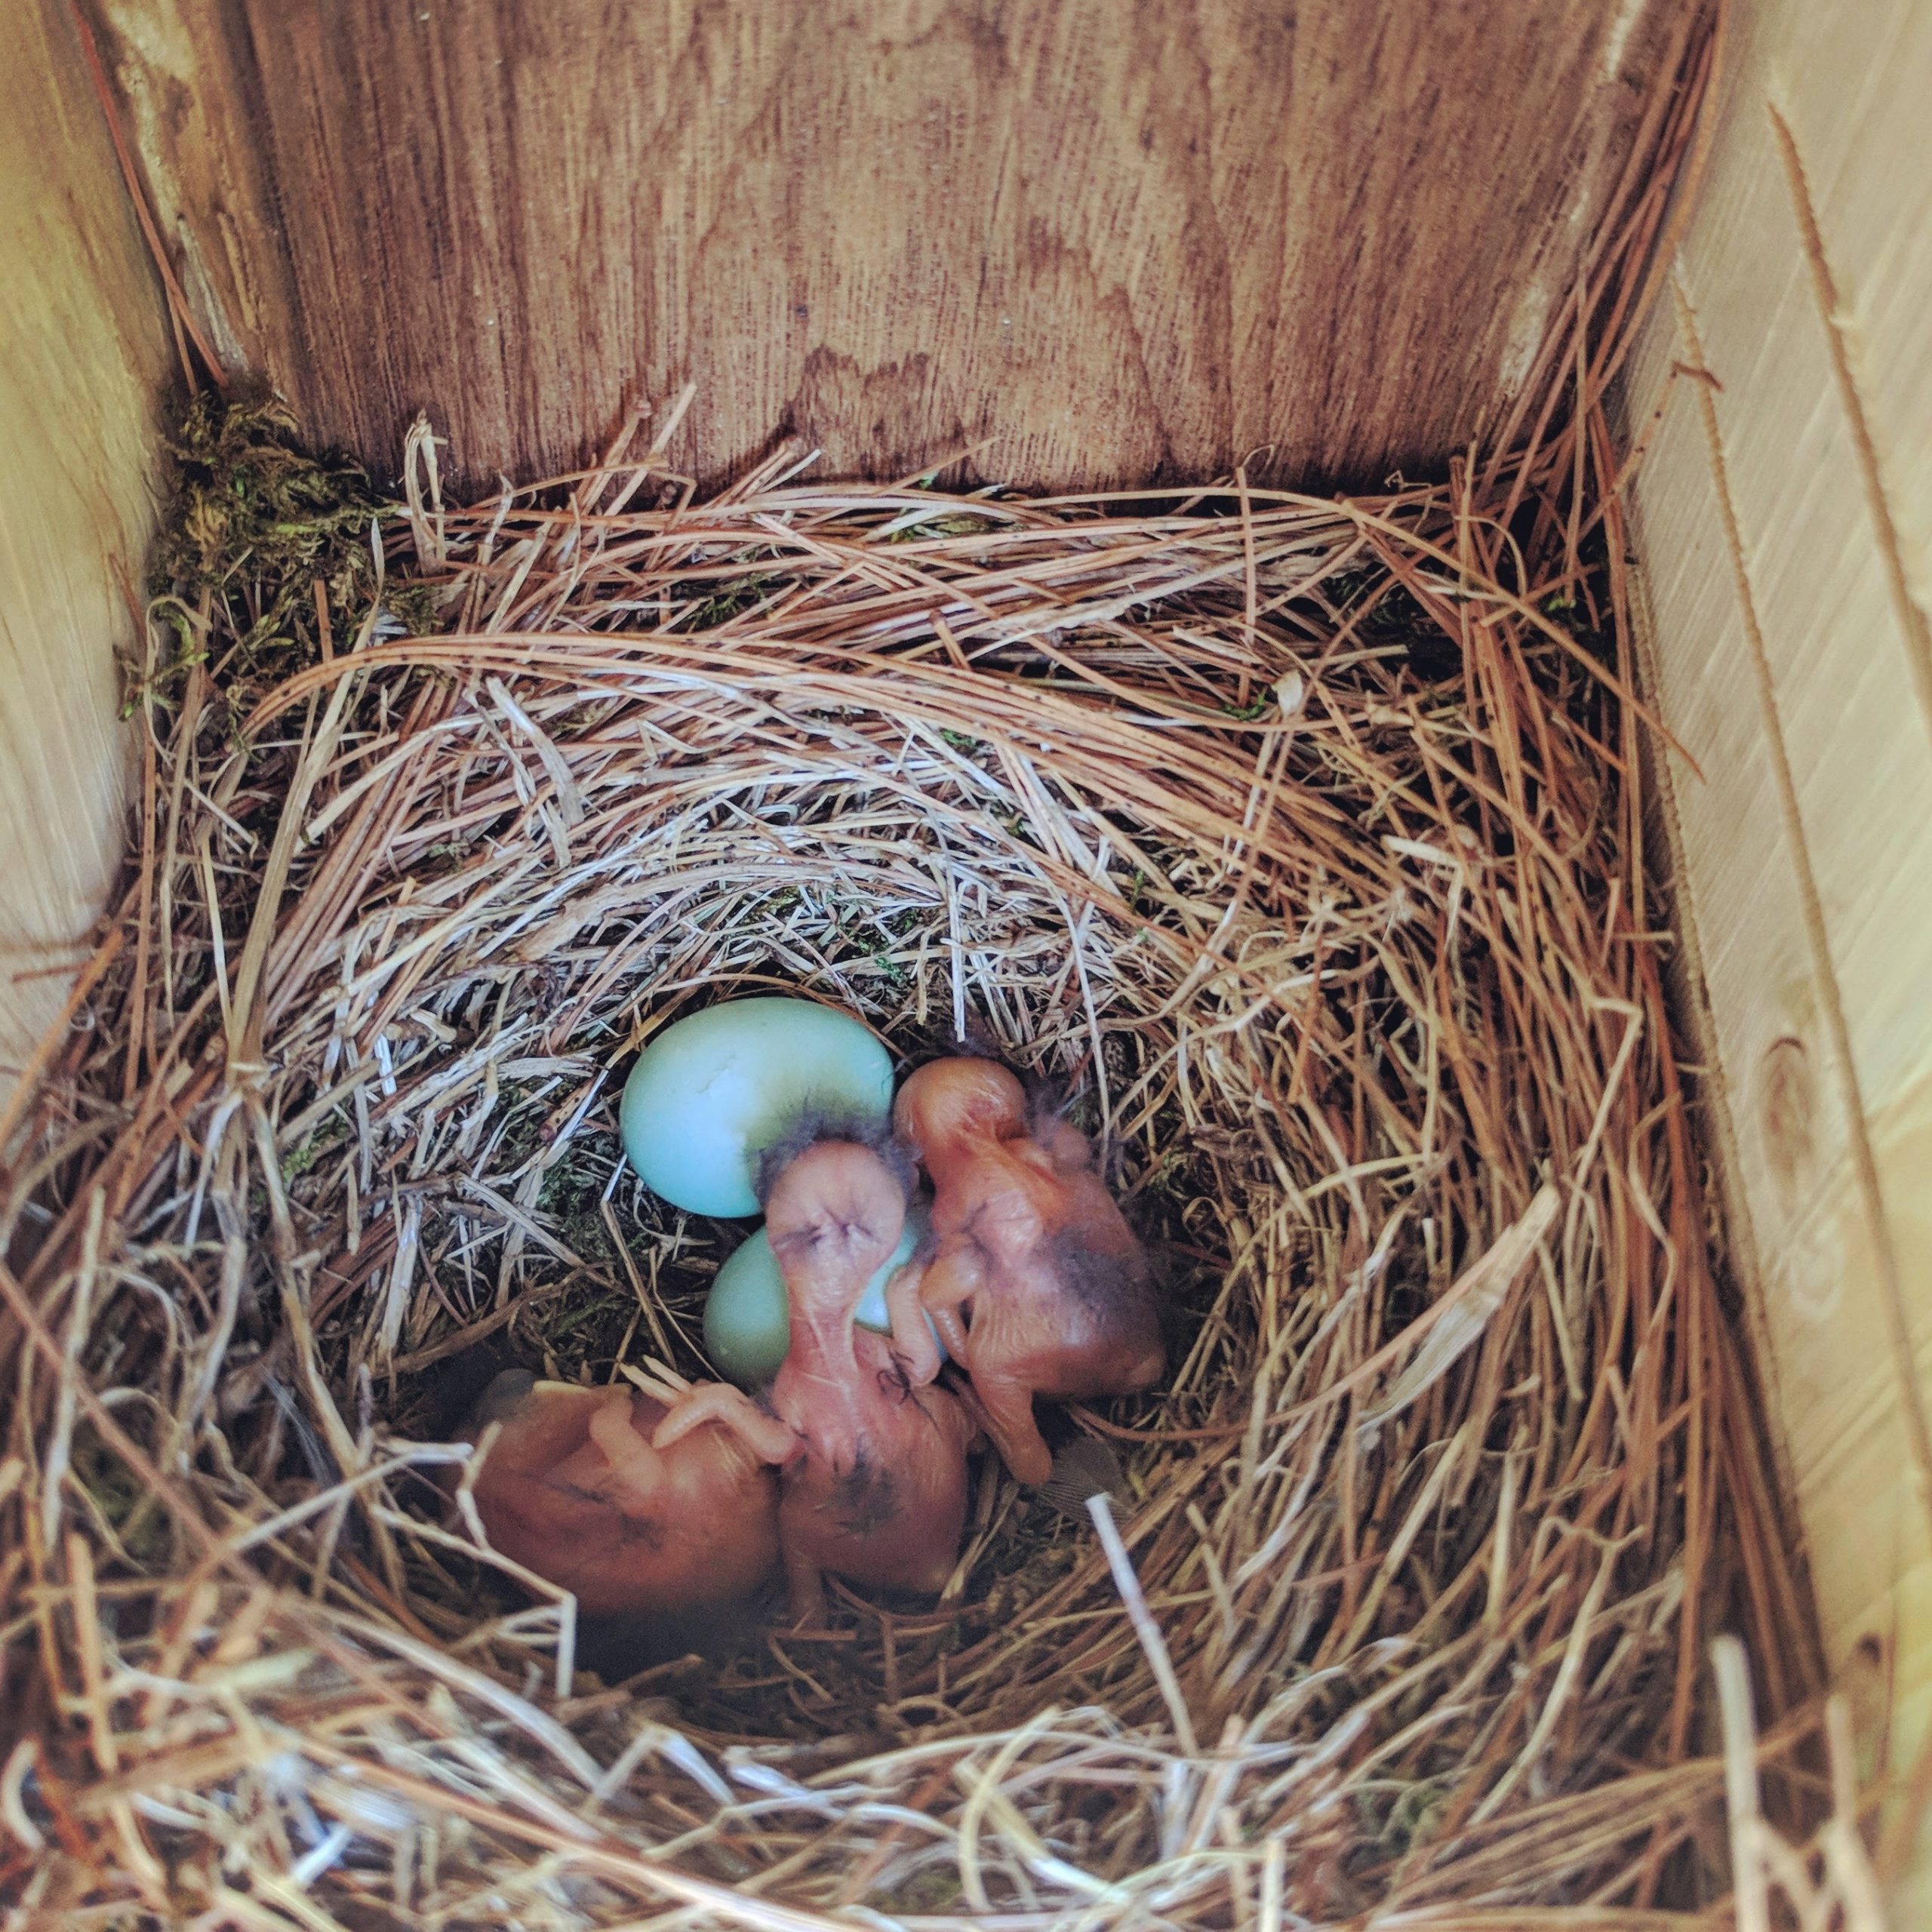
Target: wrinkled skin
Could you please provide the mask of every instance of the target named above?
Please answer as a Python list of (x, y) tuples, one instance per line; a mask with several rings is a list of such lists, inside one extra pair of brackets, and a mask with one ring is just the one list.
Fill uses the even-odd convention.
[(967, 1454), (977, 1432), (958, 1401), (943, 1388), (911, 1386), (885, 1338), (856, 1327), (854, 1316), (866, 1284), (895, 1248), (907, 1204), (902, 1184), (875, 1153), (854, 1143), (826, 1140), (809, 1148), (786, 1168), (766, 1201), (766, 1230), (786, 1286), (791, 1320), (791, 1349), (768, 1394), (768, 1413), (737, 1389), (706, 1384), (658, 1430), (657, 1441), (669, 1443), (709, 1419), (734, 1428), (755, 1453), (780, 1467), (780, 1540), (795, 1617), (806, 1623), (823, 1616), (824, 1573), (875, 1586), (934, 1593), (944, 1586), (958, 1558), (968, 1499)]
[(575, 1595), (586, 1615), (681, 1612), (750, 1596), (777, 1565), (777, 1487), (770, 1472), (732, 1432), (711, 1426), (681, 1434), (673, 1447), (654, 1447), (651, 1432), (678, 1411), (629, 1387), (587, 1388), (535, 1380), (525, 1372), (509, 1371), (490, 1385), (464, 1433), (475, 1441), (492, 1421), (500, 1425), (472, 1489), (476, 1507), (493, 1546), (503, 1555)]
[(958, 1057), (918, 1069), (902, 1087), (895, 1108), (896, 1129), (919, 1157), (935, 1187), (929, 1251), (919, 1275), (905, 1270), (888, 1287), (895, 1350), (915, 1384), (937, 1374), (938, 1360), (913, 1303), (923, 1306), (953, 1358), (968, 1369), (989, 1433), (1016, 1478), (1035, 1486), (1048, 1480), (1053, 1458), (1034, 1417), (1033, 1397), (1073, 1399), (1137, 1392), (1159, 1380), (1166, 1361), (1147, 1258), (1094, 1168), (1086, 1138), (1064, 1120), (1044, 1122), (1030, 1132), (1024, 1090), (1013, 1073), (990, 1060)]

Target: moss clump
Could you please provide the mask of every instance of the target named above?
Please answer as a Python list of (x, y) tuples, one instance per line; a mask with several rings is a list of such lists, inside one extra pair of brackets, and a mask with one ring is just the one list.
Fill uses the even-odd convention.
[(277, 398), (230, 401), (202, 394), (189, 400), (168, 444), (179, 468), (174, 510), (155, 558), (158, 589), (202, 583), (226, 589), (247, 566), (258, 594), (265, 576), (314, 577), (337, 550), (345, 534), (360, 546), (373, 515), (395, 512), (374, 495), (361, 469), (345, 460), (315, 457), (300, 445), (294, 414)]
[(171, 1529), (166, 1515), (155, 1507), (153, 1497), (116, 1454), (109, 1449), (91, 1424), (84, 1421), (75, 1425), (70, 1450), (72, 1473), (131, 1561), (144, 1567), (165, 1561), (171, 1546)]
[[(186, 404), (168, 441), (174, 464), (174, 499), (150, 574), (153, 615), (174, 633), (174, 647), (130, 693), (130, 709), (146, 697), (166, 698), (190, 666), (214, 657), (229, 660), (230, 694), (236, 681), (251, 686), (288, 675), (320, 653), (315, 584), (325, 587), (337, 643), (346, 642), (366, 620), (377, 593), (377, 568), (370, 535), (374, 521), (400, 512), (376, 497), (361, 468), (343, 459), (315, 457), (299, 445), (294, 414), (274, 396), (237, 400), (199, 395)], [(433, 611), (414, 586), (395, 586), (383, 601), (405, 629), (426, 629)]]

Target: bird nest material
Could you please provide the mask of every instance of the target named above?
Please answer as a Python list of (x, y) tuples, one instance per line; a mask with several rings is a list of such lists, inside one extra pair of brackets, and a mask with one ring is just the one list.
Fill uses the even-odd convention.
[[(1583, 371), (1580, 408), (1547, 408), (1515, 457), (1436, 485), (1331, 502), (1234, 485), (1133, 501), (813, 483), (779, 457), (703, 503), (627, 437), (589, 474), (464, 509), (442, 504), (428, 432), (412, 438), (404, 505), (300, 457), (276, 413), (198, 408), (183, 440), (184, 496), (135, 704), (142, 730), (137, 865), (57, 1035), (14, 1104), (6, 1291), (0, 1886), (78, 1923), (198, 1915), (204, 1924), (1282, 1925), (1400, 1912), (1404, 1924), (1661, 1925), (1722, 1891), (1724, 1767), (1700, 1686), (1715, 1633), (1741, 1634), (1774, 1715), (1813, 1691), (1810, 1641), (1712, 1254), (1704, 1172), (1669, 1023), (1611, 447), (1598, 401), (1634, 310), (1595, 352), (1579, 324), (1546, 367)], [(959, 1572), (929, 1611), (836, 1595), (829, 1626), (608, 1684), (580, 1669), (571, 1604), (527, 1597), (431, 1484), (466, 1395), (505, 1360), (571, 1377), (705, 1374), (698, 1312), (731, 1232), (663, 1209), (621, 1162), (614, 1100), (639, 1043), (700, 1002), (777, 988), (837, 1002), (910, 1051), (977, 1025), (1025, 1066), (1072, 1082), (1165, 1270), (1186, 1340), (1161, 1390), (1082, 1421), (1120, 1453), (1131, 1493), (1088, 1521), (983, 1469)]]
[[(600, 467), (550, 508), (527, 496), (445, 511), (419, 434), (407, 512), (292, 561), (306, 595), (238, 579), (204, 587), (145, 668), (142, 863), (34, 1115), (7, 1232), (36, 1251), (12, 1294), (25, 1332), (10, 1472), (14, 1708), (88, 1712), (88, 1735), (17, 1764), (9, 1801), (111, 1844), (134, 1880), (177, 1887), (204, 1845), (209, 1910), (239, 1869), (265, 1910), (278, 1885), (435, 1922), (622, 1918), (666, 1896), (776, 1924), (804, 1909), (1217, 1923), (1245, 1913), (1650, 1899), (1719, 1817), (1720, 1764), (1697, 1752), (1698, 1678), (1712, 1632), (1737, 1624), (1786, 1706), (1798, 1619), (1707, 1244), (1703, 1184), (1665, 1011), (1613, 545), (1567, 546), (1562, 521), (1481, 513), (1468, 481), (1333, 503), (1252, 492), (1152, 507), (789, 482), (768, 465), (713, 502), (663, 503), (653, 460)], [(1191, 1337), (1166, 1388), (1091, 1423), (1121, 1451), (1133, 1493), (1106, 1540), (986, 1470), (955, 1585), (930, 1614), (896, 1615), (845, 1592), (826, 1631), (605, 1689), (573, 1670), (571, 1606), (524, 1601), (426, 1482), (481, 1361), (602, 1380), (651, 1362), (697, 1377), (703, 1289), (735, 1233), (663, 1209), (622, 1164), (614, 1102), (638, 1042), (697, 1001), (780, 986), (836, 1001), (914, 1048), (974, 1024), (1084, 1094)], [(398, 579), (441, 628), (395, 635)], [(265, 651), (256, 611), (305, 615)], [(367, 612), (344, 631), (331, 582)]]

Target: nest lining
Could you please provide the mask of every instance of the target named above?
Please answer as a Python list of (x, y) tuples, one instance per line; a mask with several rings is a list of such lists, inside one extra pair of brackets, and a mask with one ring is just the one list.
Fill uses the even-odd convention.
[[(132, 875), (70, 1009), (11, 1109), (0, 1347), (11, 1401), (0, 1491), (0, 1897), (106, 1923), (1034, 1926), (1334, 1923), (1657, 1927), (1723, 1917), (1722, 1786), (1700, 1681), (1714, 1633), (1742, 1635), (1780, 1753), (1806, 1737), (1816, 1656), (1712, 1257), (1704, 1169), (1669, 1029), (1620, 515), (1603, 395), (1627, 349), (1709, 69), (1710, 42), (1687, 16), (1683, 67), (1497, 448), (1441, 484), (1331, 502), (1232, 486), (1133, 501), (814, 485), (780, 457), (706, 503), (628, 435), (589, 473), (466, 509), (442, 505), (427, 433), (413, 438), (402, 503), (303, 454), (276, 409), (195, 407), (146, 660), (130, 679), (143, 755)], [(601, 1380), (629, 1365), (698, 1374), (701, 1297), (736, 1231), (666, 1214), (618, 1160), (616, 1090), (640, 1041), (701, 1001), (778, 989), (836, 1001), (914, 1053), (977, 1023), (1022, 1066), (1075, 1084), (1132, 1214), (1155, 1244), (1185, 1341), (1161, 1390), (1085, 1419), (1128, 1465), (1116, 1534), (983, 1475), (956, 1587), (912, 1610), (836, 1593), (832, 1630), (604, 1685), (577, 1668), (574, 1620), (521, 1594), (433, 1498), (441, 1434), (502, 1361)], [(1750, 1782), (1741, 1653), (1720, 1654), (1733, 1781)]]
[[(51, 1079), (8, 1232), (38, 1249), (20, 1289), (65, 1359), (23, 1352), (15, 1512), (35, 1572), (86, 1575), (93, 1633), (26, 1611), (12, 1634), (101, 1697), (117, 1764), (159, 1805), (128, 1826), (158, 1864), (203, 1843), (294, 1866), (324, 1847), (343, 1899), (459, 1921), (488, 1897), (594, 1923), (666, 1891), (754, 1922), (773, 1898), (906, 1915), (1146, 1911), (1208, 1924), (1269, 1887), (1296, 1912), (1640, 1901), (1706, 1884), (1722, 1771), (1697, 1750), (1697, 1678), (1712, 1632), (1741, 1620), (1783, 1706), (1804, 1650), (1705, 1235), (1699, 1161), (1671, 1049), (1639, 820), (1640, 723), (1622, 688), (1614, 558), (1544, 540), (1530, 574), (1458, 483), (1337, 503), (1257, 493), (1149, 507), (786, 482), (773, 466), (697, 506), (645, 459), (605, 466), (565, 494), (445, 509), (426, 432), (414, 439), (407, 509), (294, 561), (307, 598), (237, 577), (179, 602), (192, 645), (146, 666), (144, 861), (78, 1039)], [(466, 1393), (505, 1358), (600, 1380), (628, 1361), (701, 1375), (697, 1311), (730, 1232), (663, 1211), (617, 1160), (615, 1094), (638, 1041), (696, 1001), (783, 986), (838, 1001), (914, 1052), (976, 1023), (1023, 1064), (1079, 1085), (1189, 1335), (1158, 1394), (1094, 1418), (1128, 1466), (1119, 1551), (987, 1471), (955, 1589), (936, 1608), (887, 1609), (844, 1592), (822, 1638), (766, 1633), (726, 1663), (662, 1665), (620, 1694), (576, 1673), (568, 1613), (525, 1601), (433, 1508), (424, 1474)], [(365, 615), (346, 632), (330, 583)]]

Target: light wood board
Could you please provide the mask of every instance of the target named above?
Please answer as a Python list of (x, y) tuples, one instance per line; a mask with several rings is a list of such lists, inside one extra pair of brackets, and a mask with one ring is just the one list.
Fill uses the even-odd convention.
[[(1915, 0), (1856, 0), (1832, 8), (1771, 0), (1742, 9), (1712, 177), (1678, 264), (1681, 303), (1657, 318), (1632, 379), (1638, 424), (1667, 391), (1672, 363), (1702, 364), (1718, 387), (1680, 379), (1635, 489), (1663, 714), (1703, 771), (1674, 774), (1685, 918), (1701, 964), (1743, 1285), (1752, 1303), (1831, 1658), (1855, 1695), (1878, 1669), (1890, 1684), (1869, 1715), (1889, 1719), (1890, 1769), (1904, 1774), (1932, 1730), (1932, 1500), (1921, 1475), (1912, 1404), (1932, 1405), (1932, 671), (1924, 633), (1932, 527), (1932, 11)], [(1893, 1900), (1897, 1926), (1932, 1924), (1932, 1838)], [(1863, 1743), (1875, 1757), (1883, 1725), (1872, 1721)]]
[(1440, 466), (1497, 420), (1523, 377), (1691, 0), (91, 0), (168, 244), (208, 335), (232, 368), (266, 371), (314, 430), (389, 472), (419, 408), (448, 434), (457, 474), (485, 487), (579, 462), (639, 402), (662, 406), (688, 380), (698, 392), (672, 457), (715, 480), (786, 429), (823, 450), (826, 474), (906, 474), (989, 440), (971, 469), (1025, 487), (1080, 488), (1211, 475), (1253, 454), (1254, 475), (1377, 485), (1395, 468)]
[(0, 467), (0, 851), (5, 853), (5, 891), (0, 891), (0, 1099), (63, 1003), (88, 930), (100, 914), (122, 854), (128, 737), (119, 724), (115, 651), (133, 639), (155, 503), (157, 398), (169, 354), (159, 295), (66, 8), (57, 0), (31, 0), (11, 9), (11, 74), (0, 122), (0, 445), (7, 460)]

